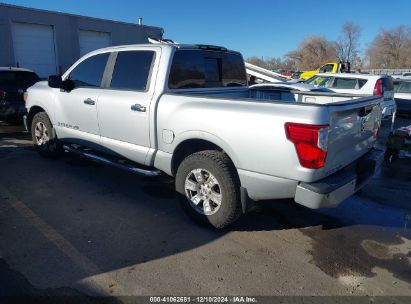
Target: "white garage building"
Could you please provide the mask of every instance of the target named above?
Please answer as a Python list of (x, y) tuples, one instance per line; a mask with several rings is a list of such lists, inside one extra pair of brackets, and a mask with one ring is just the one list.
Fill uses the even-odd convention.
[(163, 29), (159, 27), (141, 25), (101, 19), (28, 8), (5, 4), (0, 4), (0, 66), (14, 66), (32, 69), (42, 77), (46, 77), (49, 75), (62, 73), (81, 56), (93, 50), (104, 47), (116, 45), (142, 43), (146, 43), (148, 37), (162, 39)]

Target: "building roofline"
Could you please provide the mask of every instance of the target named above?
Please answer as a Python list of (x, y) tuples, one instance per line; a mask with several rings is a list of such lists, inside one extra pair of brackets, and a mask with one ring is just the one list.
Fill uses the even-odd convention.
[(127, 22), (101, 18), (96, 17), (86, 16), (75, 14), (49, 10), (44, 9), (32, 8), (33, 7), (20, 6), (12, 4), (0, 2), (0, 7), (3, 6), (12, 8), (28, 10), (45, 13), (56, 14), (73, 17), (82, 18), (93, 20), (109, 22), (120, 24), (129, 25), (139, 27), (139, 26), (143, 27), (156, 28), (164, 32), (164, 30), (162, 27), (147, 25), (139, 25), (136, 23)]

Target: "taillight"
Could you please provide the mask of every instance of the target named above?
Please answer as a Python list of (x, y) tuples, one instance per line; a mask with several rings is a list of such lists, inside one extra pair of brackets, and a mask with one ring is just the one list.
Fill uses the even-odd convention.
[(377, 96), (383, 96), (383, 81), (382, 79), (378, 79), (375, 86), (374, 91), (374, 95)]
[(26, 92), (24, 92), (23, 95), (24, 102), (27, 102), (28, 97), (28, 93)]
[(286, 122), (285, 127), (286, 135), (289, 140), (294, 143), (300, 163), (304, 168), (317, 169), (324, 167), (326, 161), (328, 140), (329, 126), (327, 125), (314, 125)]

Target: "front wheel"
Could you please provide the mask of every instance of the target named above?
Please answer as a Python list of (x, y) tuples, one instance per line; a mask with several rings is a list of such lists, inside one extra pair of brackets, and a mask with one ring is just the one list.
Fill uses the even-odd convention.
[(63, 151), (61, 146), (58, 141), (57, 137), (53, 131), (53, 127), (51, 122), (48, 116), (45, 112), (40, 112), (35, 114), (32, 120), (31, 129), (32, 137), (34, 145), (39, 154), (45, 157), (54, 158), (59, 156)]
[(180, 202), (184, 210), (197, 222), (216, 228), (223, 228), (229, 225), (235, 221), (240, 217), (241, 213), (240, 192), (239, 194), (240, 184), (234, 165), (225, 153), (217, 151), (202, 151), (188, 156), (179, 166), (176, 176), (176, 189), (180, 196)]

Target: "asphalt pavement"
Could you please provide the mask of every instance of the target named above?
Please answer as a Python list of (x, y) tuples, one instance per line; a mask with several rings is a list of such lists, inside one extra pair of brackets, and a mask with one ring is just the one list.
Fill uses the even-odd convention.
[[(380, 173), (358, 194), (348, 199), (336, 209), (309, 210), (289, 200), (265, 202), (227, 230), (215, 231), (197, 226), (187, 217), (178, 204), (172, 179), (155, 179), (145, 178), (101, 165), (67, 153), (62, 158), (55, 160), (44, 159), (36, 153), (28, 135), (23, 133), (21, 127), (0, 123), (0, 295), (74, 295), (78, 296), (185, 295), (270, 295), (284, 296), (315, 295), (411, 296), (411, 158), (403, 158), (384, 166)], [(399, 124), (411, 124), (411, 120), (399, 120)]]

